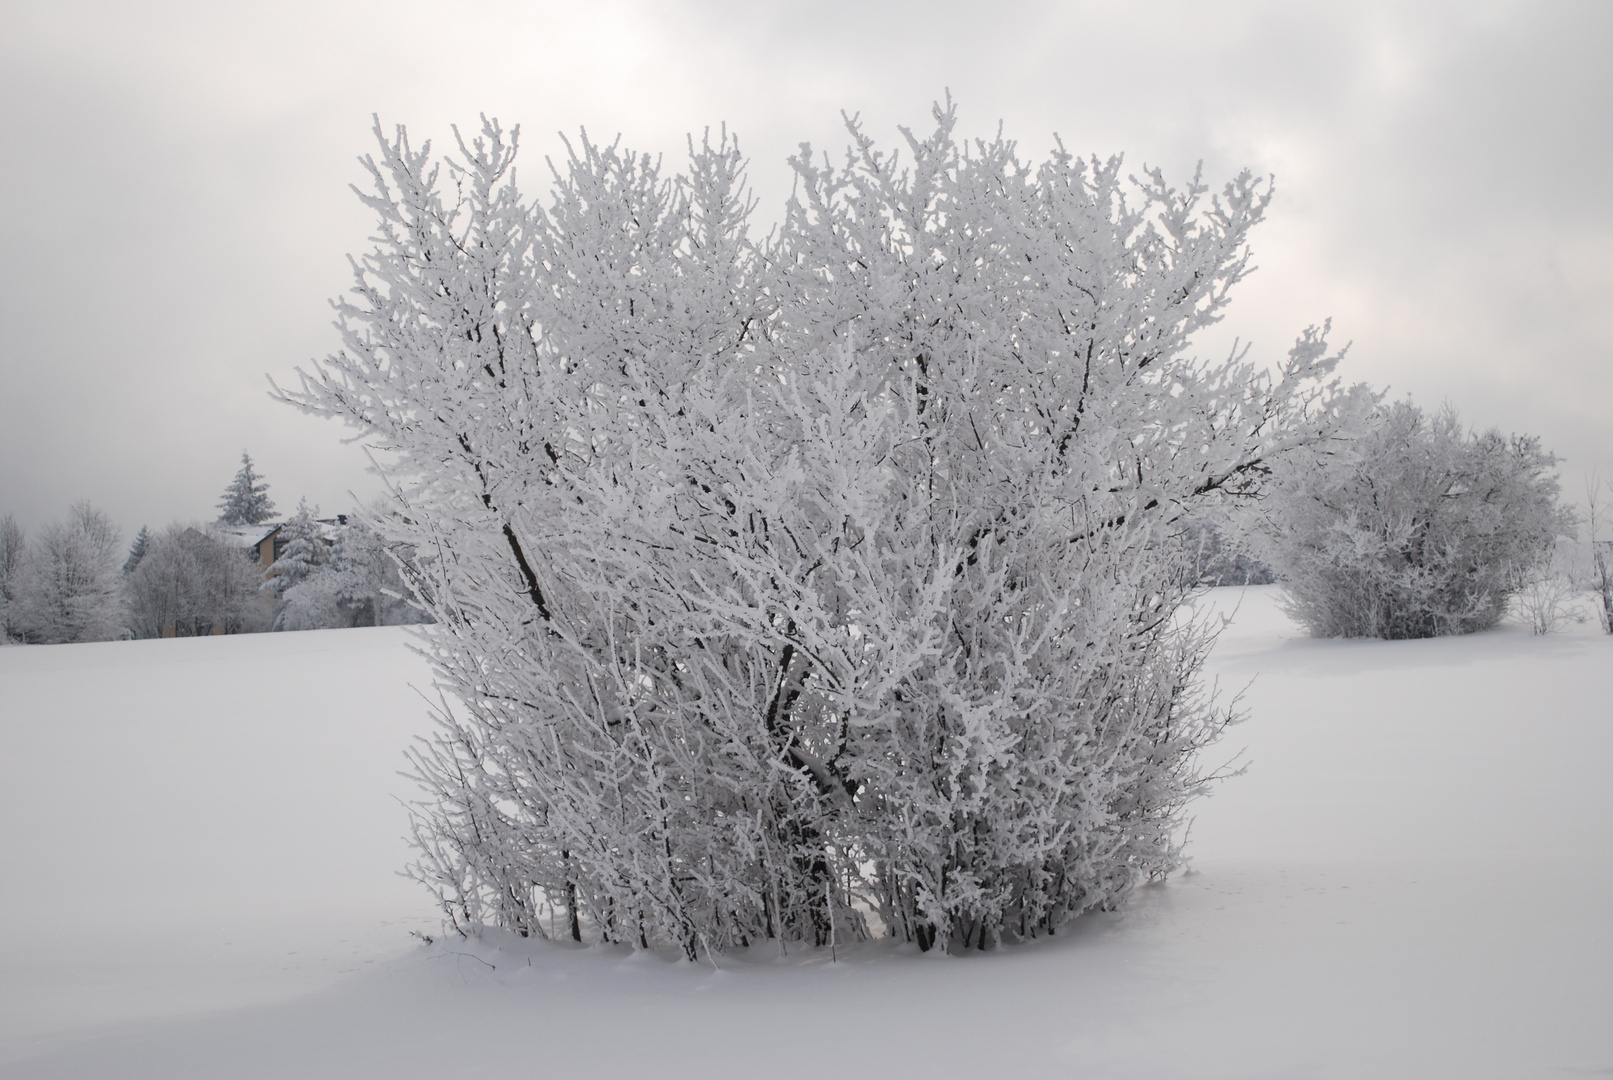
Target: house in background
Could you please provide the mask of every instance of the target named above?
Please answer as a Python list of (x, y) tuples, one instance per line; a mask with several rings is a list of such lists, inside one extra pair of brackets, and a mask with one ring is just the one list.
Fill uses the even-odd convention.
[[(283, 604), (283, 589), (259, 588), (287, 569), (276, 567), (298, 535), (296, 519), (250, 524), (213, 523), (182, 528), (177, 540), (190, 556), (180, 580), (158, 589), (148, 598), (145, 634), (166, 638), (218, 635), (269, 630)], [(420, 621), (415, 611), (381, 611), (390, 600), (407, 608), (410, 602), (397, 600), (407, 588), (398, 576), (366, 565), (369, 569), (358, 572), (357, 590), (363, 595), (367, 573), (379, 574), (367, 608), (357, 601), (343, 599), (339, 605), (349, 621), (327, 620), (319, 625), (360, 625)], [(318, 565), (327, 564), (346, 527), (354, 523), (350, 515), (343, 514), (313, 520), (312, 538), (327, 552)], [(251, 567), (251, 578), (243, 582), (238, 558)], [(254, 597), (254, 604), (241, 601), (242, 588)], [(336, 602), (327, 598), (327, 608)]]
[(283, 551), (286, 542), (279, 538), (284, 522), (265, 522), (258, 524), (215, 524), (209, 527), (209, 532), (231, 547), (254, 551), (254, 561), (258, 564), (260, 571), (266, 573)]
[[(261, 572), (266, 573), (281, 556), (288, 542), (283, 533), (285, 522), (264, 522), (256, 525), (246, 524), (235, 525), (216, 523), (207, 527), (209, 533), (230, 546), (255, 552), (253, 557)], [(327, 547), (334, 545), (339, 529), (347, 524), (349, 515), (339, 514), (332, 518), (315, 519), (320, 528), (320, 538)]]
[[(226, 524), (218, 523), (208, 526), (208, 533), (226, 544), (250, 553), (261, 574), (267, 577), (274, 564), (283, 554), (290, 540), (285, 531), (286, 522), (264, 522), (259, 524)], [(348, 524), (348, 514), (339, 514), (332, 518), (314, 519), (319, 528), (319, 538), (327, 548), (334, 546), (341, 528)]]
[[(187, 578), (176, 594), (167, 599), (169, 611), (161, 620), (159, 633), (162, 638), (220, 635), (242, 631), (243, 612), (237, 610), (238, 599), (228, 599), (239, 586), (238, 571), (221, 574), (220, 557), (227, 561), (242, 556), (251, 567), (256, 580), (261, 580), (285, 546), (281, 521), (256, 524), (215, 524), (184, 528), (177, 538), (181, 546), (189, 549), (194, 560)], [(225, 584), (234, 578), (236, 586)]]

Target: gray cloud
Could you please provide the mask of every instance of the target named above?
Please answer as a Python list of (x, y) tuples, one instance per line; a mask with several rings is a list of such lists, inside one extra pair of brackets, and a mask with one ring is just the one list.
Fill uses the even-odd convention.
[(556, 129), (577, 127), (676, 159), (686, 132), (726, 121), (746, 145), (764, 216), (774, 216), (790, 186), (783, 160), (804, 139), (839, 153), (839, 109), (860, 110), (871, 133), (893, 143), (897, 123), (924, 126), (930, 102), (951, 87), (969, 132), (990, 136), (1000, 117), (1027, 154), (1040, 156), (1057, 130), (1075, 151), (1121, 152), (1184, 177), (1199, 158), (1212, 178), (1246, 166), (1278, 175), (1279, 201), (1256, 246), (1260, 265), (1208, 353), (1240, 335), (1274, 358), (1302, 326), (1332, 314), (1338, 340), (1355, 340), (1346, 376), (1456, 405), (1473, 422), (1535, 432), (1569, 458), (1569, 484), (1599, 459), (1613, 469), (1606, 420), (1613, 397), (1606, 319), (1613, 212), (1597, 197), (1613, 157), (1607, 121), (1613, 18), (1604, 4), (1031, 4), (1008, 6), (835, 0), (811, 5), (638, 2), (434, 5), (367, 1), (340, 5), (56, 4), (11, 14), (0, 50), (0, 206), (0, 506), (34, 527), (88, 496), (126, 527), (209, 516), (243, 446), (251, 449), (284, 508), (303, 493), (333, 511), (377, 487), (339, 431), (267, 401), (264, 384), (334, 347), (326, 300), (346, 286), (345, 253), (363, 249), (370, 224), (350, 193), (373, 111), (440, 141), (483, 110), (524, 126), (526, 190), (538, 195)]

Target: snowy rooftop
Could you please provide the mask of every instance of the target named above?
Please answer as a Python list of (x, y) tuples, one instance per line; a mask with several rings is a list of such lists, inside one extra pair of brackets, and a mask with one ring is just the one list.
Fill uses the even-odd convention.
[(209, 526), (210, 533), (229, 545), (244, 548), (255, 547), (281, 527), (282, 522), (274, 521), (257, 524), (246, 524), (234, 525), (218, 523)]

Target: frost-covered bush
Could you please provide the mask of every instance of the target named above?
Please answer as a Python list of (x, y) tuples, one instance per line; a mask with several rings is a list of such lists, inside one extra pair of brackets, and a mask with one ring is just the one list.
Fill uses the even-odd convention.
[(1319, 332), (1307, 332), (1274, 379), (1235, 359), (1207, 365), (1187, 356), (1189, 335), (1220, 317), (1270, 193), (1245, 173), (1212, 199), (1199, 181), (1172, 189), (1156, 170), (1128, 180), (1118, 159), (1022, 161), (1009, 141), (957, 145), (950, 106), (899, 163), (850, 125), (855, 144), (839, 169), (801, 149), (795, 195), (774, 241), (753, 242), (739, 150), (727, 136), (692, 147), (687, 173), (666, 178), (651, 159), (582, 139), (556, 178), (548, 206), (523, 203), (511, 178), (516, 139), (493, 124), (442, 165), (400, 133), (368, 160), (380, 230), (340, 311), (345, 344), (285, 399), (354, 424), (399, 456), (397, 534), (421, 553), (418, 582), (441, 626), (428, 640), (446, 698), (438, 737), (419, 751), (418, 875), (462, 931), (487, 924), (700, 953), (772, 938), (821, 943), (878, 932), (949, 950), (1035, 936), (1177, 865), (1179, 811), (1206, 783), (1195, 756), (1226, 724), (1196, 680), (1207, 638), (1178, 612), (1195, 583), (1176, 533), (1202, 504), (1255, 490), (1267, 465), (1336, 425), (1321, 384), (1333, 366)]
[(1472, 632), (1494, 626), (1529, 574), (1551, 555), (1555, 538), (1572, 527), (1569, 513), (1558, 505), (1554, 460), (1533, 437), (1467, 433), (1449, 408), (1431, 417), (1403, 401), (1378, 409), (1345, 451), (1315, 457), (1310, 467), (1289, 469), (1271, 500), (1271, 559), (1284, 583), (1290, 613), (1317, 637), (1415, 638)]

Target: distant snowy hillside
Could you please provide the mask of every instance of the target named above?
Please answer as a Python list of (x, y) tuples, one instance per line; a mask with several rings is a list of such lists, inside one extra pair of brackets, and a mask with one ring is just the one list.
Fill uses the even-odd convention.
[(1401, 642), (1306, 640), (1279, 611), (1272, 587), (1215, 590), (1202, 604), (1236, 613), (1209, 664), (1225, 695), (1242, 689), (1249, 718), (1211, 752), (1216, 761), (1243, 751), (1250, 769), (1198, 806), (1189, 872), (1137, 891), (1119, 914), (1083, 916), (1070, 934), (1026, 947), (949, 959), (881, 945), (774, 956), (755, 952), (704, 965), (538, 942), (411, 939), (440, 926), (424, 892), (395, 874), (406, 858), (401, 749), (424, 728), (429, 675), (400, 628), (0, 649), (0, 1075), (8, 1077), (335, 1077), (356, 1076), (821, 1077), (839, 1072), (898, 1077), (1531, 1077), (1613, 1075), (1613, 787), (1605, 777), (1613, 752), (1613, 641), (1588, 626), (1540, 639), (1513, 627), (1467, 638)]

